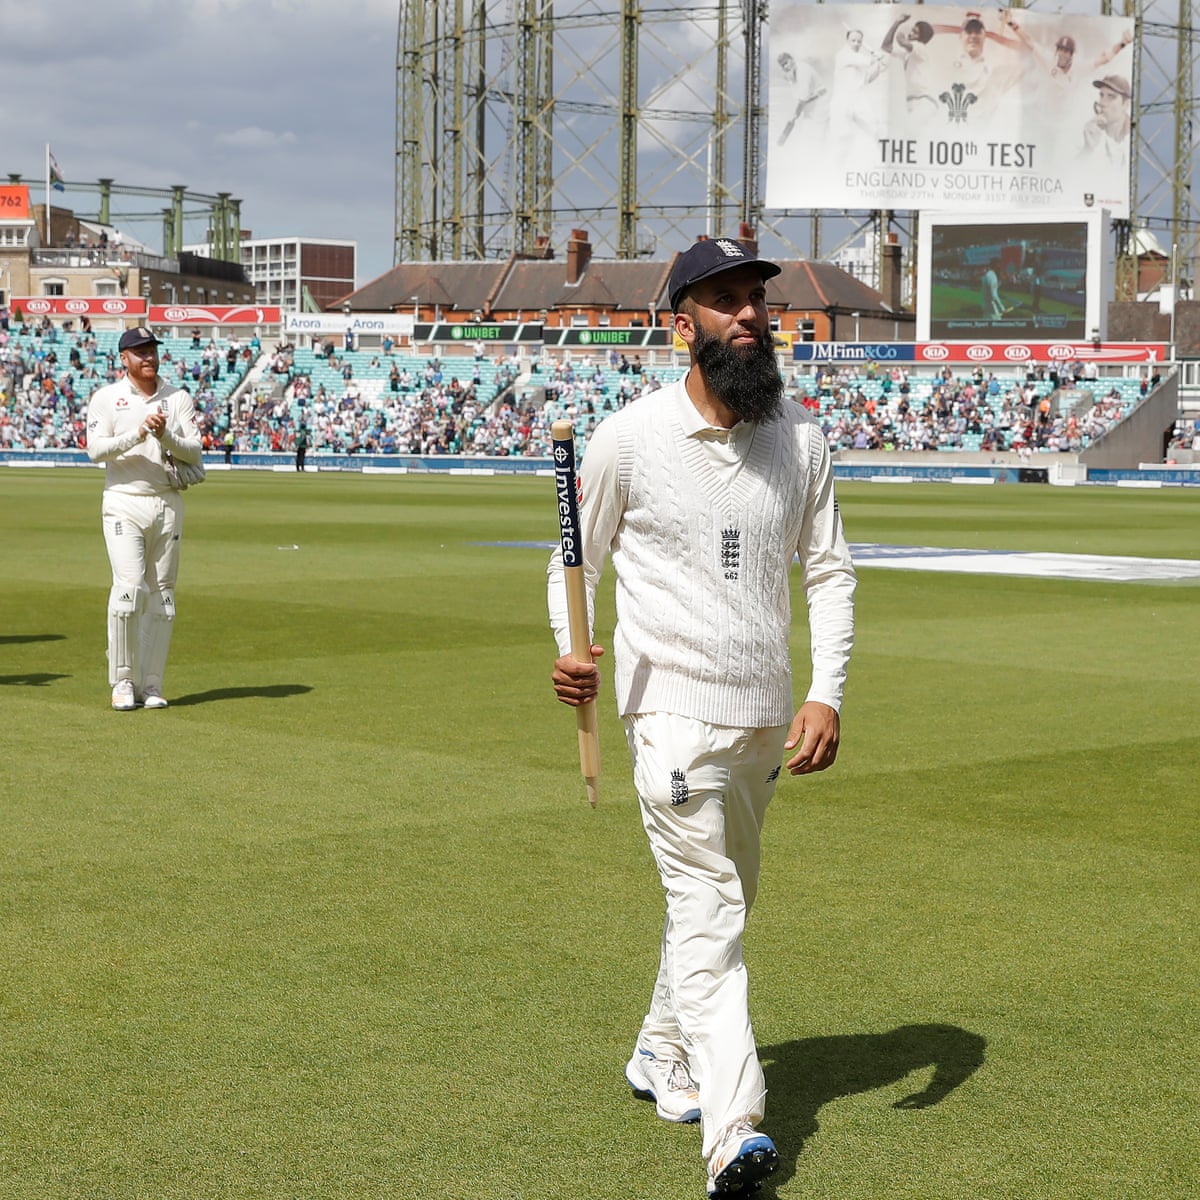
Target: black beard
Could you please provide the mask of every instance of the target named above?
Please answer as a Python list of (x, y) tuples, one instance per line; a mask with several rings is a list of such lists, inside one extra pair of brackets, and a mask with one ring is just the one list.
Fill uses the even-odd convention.
[(764, 421), (776, 418), (782, 410), (783, 383), (775, 355), (773, 337), (769, 331), (748, 348), (742, 349), (726, 343), (717, 335), (708, 333), (696, 323), (693, 350), (695, 360), (708, 388), (718, 400), (745, 421)]

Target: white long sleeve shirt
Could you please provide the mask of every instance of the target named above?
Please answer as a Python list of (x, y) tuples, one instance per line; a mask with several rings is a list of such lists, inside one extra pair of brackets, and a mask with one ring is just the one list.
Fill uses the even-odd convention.
[[(164, 449), (183, 462), (198, 463), (202, 460), (202, 445), (196, 422), (195, 407), (190, 393), (162, 381), (153, 395), (148, 397), (125, 376), (116, 382), (97, 389), (90, 398), (87, 419), (87, 451), (90, 461), (106, 465), (105, 489), (135, 495), (156, 495), (172, 490), (162, 460)], [(148, 415), (160, 410), (167, 414), (168, 422), (161, 438), (140, 433)]]
[[(853, 635), (854, 572), (837, 507), (827, 444), (802, 407), (786, 401), (781, 419), (717, 430), (703, 421), (680, 382), (637, 401), (601, 423), (591, 437), (581, 472), (583, 561), (591, 627), (595, 592), (606, 555), (611, 554), (617, 574), (617, 628), (614, 635), (614, 673), (620, 713), (667, 711), (719, 724), (749, 728), (789, 723), (793, 716), (788, 640), (791, 624), (789, 573), (794, 557), (799, 556), (809, 613), (812, 677), (807, 697), (840, 708)], [(560, 550), (554, 552), (548, 570), (548, 606), (559, 653), (569, 653), (570, 641)]]

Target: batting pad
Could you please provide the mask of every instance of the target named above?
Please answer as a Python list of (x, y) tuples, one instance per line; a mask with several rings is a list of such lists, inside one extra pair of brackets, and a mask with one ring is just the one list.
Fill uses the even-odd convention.
[(139, 657), (142, 670), (142, 685), (144, 689), (161, 690), (173, 629), (175, 608), (173, 592), (165, 590), (151, 596), (147, 612), (143, 615), (139, 625)]
[(114, 686), (121, 679), (137, 680), (137, 615), (142, 601), (142, 589), (123, 585), (113, 585), (110, 591), (108, 610), (108, 643), (107, 650), (110, 686)]

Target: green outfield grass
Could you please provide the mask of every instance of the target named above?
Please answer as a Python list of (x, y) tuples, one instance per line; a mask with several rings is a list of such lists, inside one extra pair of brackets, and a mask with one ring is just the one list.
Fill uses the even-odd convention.
[[(939, 321), (982, 318), (986, 315), (983, 309), (980, 287), (964, 287), (951, 284), (933, 284), (931, 291), (931, 311), (935, 322)], [(1046, 289), (1039, 301), (1039, 311), (1042, 316), (1066, 316), (1083, 320), (1083, 302), (1072, 303), (1057, 299)], [(1033, 299), (1031, 289), (1002, 284), (1000, 288), (1001, 300), (1006, 307), (1017, 310), (1014, 315), (1031, 316)]]
[[(102, 652), (108, 571), (99, 527), (100, 473), (80, 470), (0, 470), (0, 685), (4, 746), (0, 788), (0, 1197), (13, 1200), (701, 1200), (704, 1180), (695, 1128), (668, 1126), (629, 1094), (621, 1075), (654, 975), (662, 910), (609, 689), (603, 702), (601, 807), (589, 810), (578, 771), (573, 716), (551, 697), (542, 548), (555, 532), (551, 479), (218, 475), (190, 494), (166, 712), (111, 713)], [(1200, 1191), (1195, 1138), (1197, 1039), (1200, 588), (863, 570), (841, 759), (828, 775), (782, 782), (767, 825), (763, 887), (747, 941), (755, 1021), (770, 1088), (767, 1122), (783, 1158), (766, 1200), (1192, 1200)], [(839, 489), (851, 541), (1200, 558), (1200, 492), (860, 484)], [(600, 598), (599, 641), (611, 644), (611, 576)]]

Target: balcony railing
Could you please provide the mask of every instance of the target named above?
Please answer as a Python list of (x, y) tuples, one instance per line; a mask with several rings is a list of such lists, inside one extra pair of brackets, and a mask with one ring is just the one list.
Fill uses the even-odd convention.
[(135, 268), (173, 273), (179, 273), (179, 264), (177, 259), (127, 249), (117, 250), (112, 247), (93, 246), (69, 248), (40, 248), (33, 251), (31, 257), (31, 267), (55, 267), (61, 269)]

